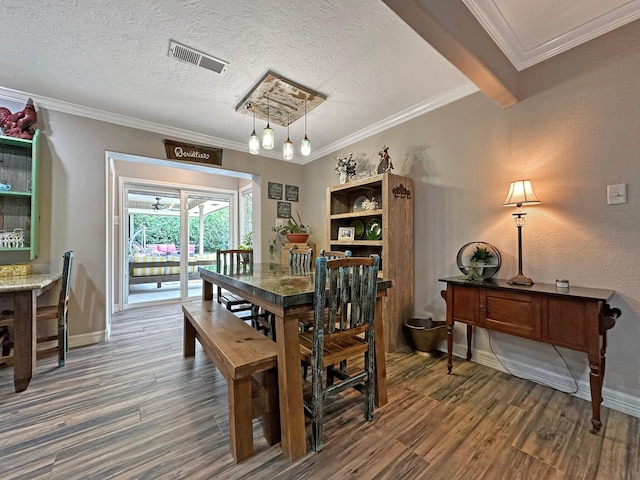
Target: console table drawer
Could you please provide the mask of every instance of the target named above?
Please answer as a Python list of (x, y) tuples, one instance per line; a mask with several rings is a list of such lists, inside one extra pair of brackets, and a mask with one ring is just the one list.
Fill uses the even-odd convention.
[(508, 292), (484, 291), (481, 295), (480, 309), (482, 313), (479, 325), (489, 329), (528, 338), (539, 339), (541, 335), (541, 301), (540, 297)]

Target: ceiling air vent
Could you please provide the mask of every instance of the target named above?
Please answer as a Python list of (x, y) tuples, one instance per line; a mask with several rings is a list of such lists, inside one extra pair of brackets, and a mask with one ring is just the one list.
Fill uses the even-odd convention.
[(202, 67), (220, 74), (225, 70), (228, 63), (224, 61), (198, 51), (190, 47), (185, 46), (171, 40), (170, 42), (168, 55), (180, 61)]

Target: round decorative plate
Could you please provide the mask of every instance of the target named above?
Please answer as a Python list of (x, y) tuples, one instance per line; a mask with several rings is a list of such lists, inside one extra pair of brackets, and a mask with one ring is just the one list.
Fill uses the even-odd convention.
[(351, 221), (350, 226), (355, 227), (355, 232), (354, 239), (362, 239), (364, 235), (365, 229), (364, 223), (359, 219), (355, 219)]
[(362, 205), (365, 200), (369, 200), (369, 198), (365, 195), (359, 195), (354, 201), (353, 208), (353, 212), (358, 212), (365, 211), (363, 205)]
[(495, 247), (488, 243), (480, 241), (476, 241), (465, 244), (458, 252), (456, 260), (459, 270), (466, 276), (472, 265), (472, 259), (476, 256), (487, 259), (483, 262), (478, 260), (475, 266), (478, 270), (479, 275), (484, 279), (491, 277), (498, 271), (501, 265), (501, 256), (499, 252)]
[(369, 240), (379, 240), (382, 236), (382, 223), (380, 218), (373, 218), (366, 224), (366, 235)]

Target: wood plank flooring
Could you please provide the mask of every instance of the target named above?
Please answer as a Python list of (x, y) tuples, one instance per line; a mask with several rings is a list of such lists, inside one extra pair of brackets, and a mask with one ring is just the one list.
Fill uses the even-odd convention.
[(282, 455), (279, 445), (271, 447), (263, 440), (259, 423), (253, 424), (256, 455), (236, 466), (229, 452), (226, 384), (199, 346), (195, 358), (182, 358), (182, 319), (179, 305), (131, 310), (114, 318), (110, 342), (71, 350), (66, 366), (58, 369), (55, 358), (38, 360), (36, 373), (27, 391), (14, 393), (11, 368), (0, 369), (0, 479), (152, 479), (167, 478), (210, 479), (441, 479), (640, 480), (640, 419), (603, 408), (603, 426), (600, 435), (590, 434), (590, 403), (569, 395), (457, 358), (452, 375), (447, 375), (445, 359), (412, 354), (389, 354), (387, 360), (389, 404), (376, 410), (373, 422), (365, 422), (359, 394), (340, 395), (327, 410), (325, 450), (291, 463)]

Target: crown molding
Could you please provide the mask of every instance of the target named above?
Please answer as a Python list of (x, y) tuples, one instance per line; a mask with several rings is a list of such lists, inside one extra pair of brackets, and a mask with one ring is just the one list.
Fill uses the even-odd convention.
[(305, 164), (330, 154), (336, 151), (408, 121), (479, 91), (479, 88), (471, 82), (467, 82), (406, 109), (394, 115), (373, 124), (355, 133), (314, 152), (303, 164)]
[[(219, 147), (248, 153), (248, 145), (244, 143), (234, 142), (217, 137), (194, 132), (151, 122), (50, 98), (10, 89), (0, 87), (0, 99), (16, 102), (26, 102), (28, 98), (32, 98), (37, 107), (42, 107), (50, 110), (160, 134), (196, 142), (215, 145)], [(364, 139), (410, 120), (478, 91), (478, 87), (471, 82), (466, 82), (460, 85), (394, 115), (375, 123), (370, 126), (314, 152), (308, 157), (295, 156), (289, 163), (304, 165)], [(279, 151), (274, 150), (268, 151), (261, 149), (259, 156), (271, 158), (284, 161)]]
[(624, 25), (640, 18), (640, 0), (630, 0), (623, 5), (608, 11), (597, 17), (566, 32), (527, 50), (502, 14), (495, 0), (463, 0), (463, 2), (517, 70), (521, 71)]

